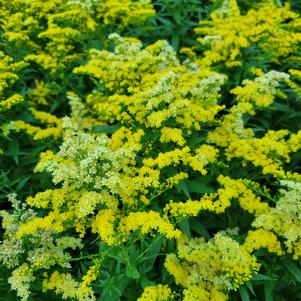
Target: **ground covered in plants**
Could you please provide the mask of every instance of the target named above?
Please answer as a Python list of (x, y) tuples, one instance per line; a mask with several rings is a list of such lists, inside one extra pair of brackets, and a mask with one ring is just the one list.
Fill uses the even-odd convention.
[(290, 301), (301, 300), (301, 4), (298, 0), (131, 0), (0, 0), (0, 228), (0, 301), (135, 301)]

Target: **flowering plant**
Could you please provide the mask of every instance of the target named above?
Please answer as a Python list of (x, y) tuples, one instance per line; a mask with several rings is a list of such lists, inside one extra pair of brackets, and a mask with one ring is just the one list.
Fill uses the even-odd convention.
[[(73, 1), (57, 0), (47, 4), (39, 0), (25, 2), (15, 0), (4, 6), (2, 28), (5, 41), (1, 61), (3, 72), (0, 108), (7, 116), (0, 129), (7, 140), (14, 135), (28, 135), (46, 147), (39, 148), (39, 161), (32, 172), (49, 177), (53, 182), (24, 195), (9, 194), (11, 209), (1, 210), (3, 237), (0, 247), (0, 256), (6, 281), (14, 292), (3, 296), (20, 300), (121, 300), (193, 301), (202, 300), (250, 300), (252, 295), (262, 300), (272, 301), (273, 295), (290, 294), (294, 299), (300, 291), (301, 271), (299, 266), (301, 235), (299, 208), (301, 184), (300, 163), (301, 146), (300, 105), (301, 17), (288, 3), (281, 5), (272, 1), (258, 1), (241, 10), (237, 0), (215, 1), (210, 18), (195, 29), (199, 45), (181, 49), (181, 57), (167, 41), (161, 40), (148, 44), (131, 35), (131, 27), (145, 25), (147, 19), (155, 14), (150, 1)], [(26, 72), (37, 81), (29, 88), (24, 88), (28, 83)], [(25, 115), (12, 118), (12, 112), (25, 109)], [(4, 156), (9, 149), (4, 141)], [(285, 280), (291, 285), (282, 286)]]

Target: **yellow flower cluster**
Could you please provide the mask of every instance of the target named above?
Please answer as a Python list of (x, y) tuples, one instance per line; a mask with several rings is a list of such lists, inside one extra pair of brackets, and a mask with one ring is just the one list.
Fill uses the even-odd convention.
[(162, 127), (160, 141), (161, 143), (165, 143), (172, 142), (179, 145), (179, 146), (183, 146), (185, 143), (186, 142), (183, 136), (182, 130), (177, 128), (172, 128), (164, 127), (163, 129)]
[(174, 238), (178, 238), (180, 234), (180, 230), (175, 230), (173, 225), (169, 221), (162, 218), (158, 212), (150, 211), (146, 212), (133, 212), (126, 216), (122, 218), (119, 225), (119, 229), (122, 234), (127, 234), (132, 232), (130, 231), (136, 231), (140, 229), (142, 235), (149, 233), (152, 229), (156, 230), (160, 233), (165, 235), (168, 239)]
[[(73, 250), (77, 249), (81, 249), (83, 246), (80, 240), (74, 237), (69, 236), (53, 237), (51, 232), (42, 230), (36, 234), (32, 233), (29, 240), (34, 247), (27, 252), (24, 248), (22, 239), (17, 238), (20, 225), (35, 220), (35, 211), (26, 208), (25, 204), (21, 204), (13, 194), (10, 199), (15, 210), (16, 211), (10, 214), (4, 211), (0, 213), (3, 218), (3, 225), (6, 229), (5, 236), (5, 240), (0, 246), (0, 257), (7, 266), (14, 269), (9, 279), (9, 282), (13, 289), (17, 290), (17, 295), (23, 300), (28, 300), (31, 289), (31, 283), (34, 282), (37, 277), (34, 275), (36, 271), (41, 270), (50, 269), (53, 265), (70, 268), (71, 255), (65, 249), (69, 249)], [(20, 255), (26, 255), (27, 257), (27, 263), (20, 263)]]
[(218, 180), (223, 187), (218, 189), (216, 193), (206, 194), (198, 201), (188, 200), (184, 202), (177, 202), (175, 203), (171, 202), (165, 206), (164, 211), (172, 217), (179, 217), (183, 218), (191, 216), (198, 216), (201, 211), (206, 211), (218, 213), (223, 213), (225, 209), (231, 206), (231, 201), (235, 199), (238, 201), (240, 206), (246, 211), (256, 216), (266, 212), (270, 209), (268, 203), (262, 201), (252, 190), (252, 187), (255, 191), (258, 186), (254, 182), (244, 179), (239, 179), (235, 180), (228, 177), (220, 176), (219, 175)]
[(191, 285), (188, 289), (184, 289), (183, 292), (184, 292), (184, 296), (183, 301), (193, 301), (197, 300), (212, 301), (224, 301), (228, 300), (227, 295), (224, 293), (220, 291), (215, 288), (206, 289), (205, 286), (197, 285)]
[(247, 236), (243, 245), (248, 251), (248, 252), (252, 252), (256, 250), (258, 250), (262, 248), (266, 248), (269, 252), (274, 253), (278, 255), (283, 255), (283, 253), (281, 245), (277, 238), (277, 237), (273, 232), (263, 229), (259, 229), (255, 230), (252, 230), (247, 233)]
[(54, 211), (52, 211), (46, 216), (42, 218), (40, 217), (36, 217), (26, 223), (22, 224), (20, 228), (16, 234), (16, 238), (20, 239), (21, 238), (26, 235), (32, 234), (36, 234), (39, 231), (51, 231), (59, 233), (64, 231), (65, 229), (63, 224), (67, 221), (72, 218), (74, 214), (71, 212), (62, 213)]
[(149, 211), (147, 212), (133, 212), (126, 216), (119, 217), (117, 212), (110, 209), (106, 209), (98, 212), (98, 213), (95, 219), (92, 223), (92, 233), (98, 233), (101, 239), (109, 245), (117, 245), (127, 240), (132, 232), (140, 230), (141, 234), (144, 235), (148, 234), (152, 232), (152, 230), (156, 230), (170, 239), (179, 237), (180, 233), (178, 230), (175, 230), (173, 225), (169, 221), (162, 218), (158, 212)]
[(182, 149), (177, 149), (164, 153), (160, 153), (157, 158), (153, 159), (149, 158), (144, 159), (144, 164), (149, 167), (157, 167), (162, 170), (164, 167), (181, 165), (190, 167), (194, 170), (200, 172), (203, 176), (208, 172), (204, 168), (207, 164), (212, 162), (215, 160), (217, 153), (216, 149), (208, 145), (204, 145), (199, 148), (195, 150), (195, 155), (191, 154), (190, 150), (187, 146)]
[(82, 281), (79, 288), (78, 292), (78, 296), (79, 300), (86, 300), (87, 298), (87, 296), (92, 295), (90, 285), (97, 280), (98, 274), (100, 267), (100, 261), (96, 259), (94, 265), (90, 267), (86, 274), (82, 277)]
[(11, 121), (6, 127), (9, 131), (13, 130), (17, 132), (22, 131), (26, 132), (28, 135), (32, 136), (34, 140), (40, 140), (50, 138), (59, 139), (63, 135), (62, 126), (61, 128), (62, 121), (54, 115), (43, 111), (38, 111), (31, 107), (31, 114), (43, 125), (47, 128), (43, 128), (39, 126), (34, 126), (21, 120)]
[[(298, 213), (301, 207), (301, 200), (300, 196), (301, 190), (301, 183), (299, 182), (283, 180), (280, 184), (288, 189), (280, 189), (281, 197), (277, 202), (275, 208), (270, 208), (270, 210), (258, 216), (253, 223), (253, 226), (260, 229), (254, 231), (254, 233), (268, 232), (272, 231), (285, 240), (285, 245), (287, 252), (293, 254), (294, 259), (297, 259), (301, 257), (301, 250), (300, 246), (301, 238), (301, 222)], [(261, 235), (260, 241), (266, 243), (270, 240), (263, 240), (265, 235)], [(271, 239), (276, 242), (276, 238), (275, 234), (270, 234)], [(254, 234), (250, 236), (256, 236)], [(275, 235), (275, 238), (271, 237)], [(252, 238), (256, 240), (256, 237)]]
[(32, 270), (28, 264), (24, 263), (23, 264), (18, 267), (18, 268), (14, 270), (10, 278), (9, 279), (9, 284), (10, 282), (12, 288), (17, 291), (17, 295), (21, 298), (22, 301), (27, 301), (30, 295), (30, 283), (36, 279), (33, 275)]
[(226, 300), (226, 295), (223, 294), (233, 289), (235, 290), (242, 284), (250, 279), (255, 272), (259, 269), (259, 265), (256, 261), (255, 257), (251, 255), (241, 246), (234, 240), (225, 234), (220, 232), (212, 239), (207, 242), (202, 238), (196, 238), (188, 240), (185, 236), (178, 240), (178, 257), (174, 254), (170, 254), (166, 257), (165, 266), (168, 271), (175, 277), (175, 282), (185, 288), (183, 292), (184, 294), (184, 300), (196, 300), (198, 292), (205, 300), (212, 300), (213, 295), (217, 296), (218, 300)]
[(257, 108), (264, 108), (269, 106), (274, 100), (277, 93), (277, 88), (280, 82), (289, 80), (289, 75), (285, 73), (276, 71), (274, 70), (255, 78), (254, 80), (244, 80), (242, 83), (244, 87), (237, 87), (231, 90), (230, 92), (235, 95), (238, 102), (246, 103), (250, 103)]
[[(291, 76), (295, 81), (292, 80), (288, 81), (288, 85), (294, 90), (299, 98), (301, 98), (301, 90), (300, 86), (301, 76), (301, 71), (296, 69), (290, 69), (289, 72)], [(295, 82), (296, 80), (297, 82), (297, 83)]]
[(12, 58), (6, 55), (0, 50), (0, 74), (1, 72), (0, 81), (0, 112), (8, 110), (13, 106), (23, 101), (23, 96), (20, 94), (7, 95), (7, 91), (10, 86), (19, 79), (17, 73), (28, 64), (21, 62), (13, 62)]
[[(0, 69), (1, 73), (0, 84), (0, 111), (6, 111), (12, 107), (24, 101), (23, 93), (16, 93), (20, 89), (12, 86), (18, 79), (18, 71), (27, 66), (35, 68), (42, 74), (28, 90), (28, 98), (30, 102), (24, 105), (31, 107), (50, 105), (56, 100), (56, 96), (66, 98), (59, 91), (62, 84), (62, 75), (72, 71), (73, 66), (79, 64), (87, 50), (85, 45), (88, 37), (98, 31), (106, 31), (108, 25), (117, 26), (119, 30), (132, 26), (141, 26), (145, 20), (154, 15), (151, 1), (133, 1), (129, 0), (117, 1), (101, 1), (91, 0), (87, 1), (57, 0), (46, 3), (42, 0), (26, 1), (15, 0), (2, 4), (0, 16), (0, 24), (3, 37), (7, 41), (5, 51), (15, 53), (15, 49), (21, 49), (16, 62), (11, 58), (1, 51), (0, 56)], [(33, 125), (22, 120), (18, 120), (8, 125), (9, 130), (24, 131), (36, 140), (53, 138), (58, 139), (62, 134), (60, 126), (41, 122), (42, 126)], [(50, 114), (47, 112), (41, 111), (37, 114), (32, 112), (38, 123), (42, 114)], [(93, 125), (85, 120), (83, 126), (88, 128)], [(6, 125), (4, 129), (6, 134), (9, 132)], [(14, 93), (7, 91), (13, 87)], [(76, 120), (81, 125), (83, 120)]]
[(159, 285), (161, 284), (154, 286), (149, 286), (145, 288), (141, 296), (141, 297), (138, 298), (137, 301), (170, 301), (174, 299), (173, 296), (171, 289), (166, 285)]
[(116, 212), (111, 209), (105, 209), (100, 211), (99, 211), (95, 219), (92, 223), (92, 231), (93, 233), (97, 233), (103, 241), (110, 245), (118, 244), (118, 239), (116, 236), (115, 230), (114, 223), (116, 219)]
[(92, 290), (89, 286), (90, 282), (95, 280), (94, 274), (93, 267), (92, 267), (83, 278), (83, 282), (81, 284), (74, 279), (70, 273), (60, 273), (56, 271), (52, 273), (50, 277), (47, 277), (47, 274), (43, 282), (43, 290), (44, 292), (48, 290), (54, 290), (58, 294), (62, 295), (62, 299), (70, 299), (68, 298), (76, 299), (80, 301), (95, 301), (96, 299)]
[(230, 68), (240, 66), (248, 54), (247, 49), (251, 47), (256, 47), (262, 51), (261, 56), (265, 55), (267, 60), (272, 57), (273, 63), (281, 64), (282, 62), (291, 61), (300, 62), (299, 57), (301, 36), (299, 31), (300, 27), (300, 19), (299, 15), (291, 10), (288, 3), (280, 7), (275, 1), (264, 1), (255, 9), (251, 9), (245, 14), (241, 14), (236, 0), (224, 1), (225, 6), (213, 12), (209, 21), (200, 21), (200, 25), (195, 32), (201, 36), (198, 40), (206, 49), (204, 53), (204, 57), (200, 59), (200, 63), (205, 66), (220, 64)]
[(272, 104), (276, 96), (279, 91), (278, 87), (280, 83), (289, 80), (289, 75), (284, 73), (273, 71), (269, 72), (252, 80), (247, 80), (243, 82), (244, 87), (237, 87), (230, 92), (236, 95), (237, 104), (232, 106), (229, 113), (223, 119), (218, 127), (208, 134), (208, 142), (213, 143), (225, 148), (225, 153), (229, 161), (234, 158), (241, 158), (243, 165), (250, 163), (257, 167), (261, 167), (263, 174), (270, 174), (278, 178), (300, 179), (300, 175), (294, 173), (286, 172), (282, 165), (290, 162), (290, 154), (300, 149), (298, 134), (291, 134), (290, 138), (288, 130), (281, 130), (277, 131), (269, 130), (260, 138), (255, 137), (253, 130), (244, 126), (243, 118), (246, 114), (255, 115), (258, 110), (268, 107)]
[(150, 0), (142, 1), (144, 0), (135, 1), (123, 0), (119, 1), (113, 0), (102, 0), (97, 4), (96, 9), (96, 16), (102, 20), (105, 25), (116, 25), (124, 27), (134, 24), (139, 25), (143, 23), (146, 19), (155, 15), (155, 12), (153, 8)]
[[(87, 103), (97, 115), (98, 120), (108, 123), (120, 122), (124, 124), (138, 123), (141, 127), (154, 128), (162, 128), (162, 142), (166, 141), (164, 129), (166, 123), (175, 120), (178, 128), (174, 127), (171, 130), (179, 136), (179, 128), (200, 129), (200, 123), (206, 123), (212, 121), (217, 113), (224, 107), (217, 105), (220, 89), (226, 77), (211, 71), (200, 69), (196, 71), (185, 64), (180, 65), (175, 52), (165, 41), (159, 41), (143, 49), (140, 41), (122, 38), (115, 34), (110, 37), (116, 44), (114, 52), (91, 50), (91, 58), (86, 65), (75, 68), (74, 72), (78, 74), (85, 74), (97, 79), (102, 88), (93, 91), (86, 98)], [(183, 143), (185, 137), (178, 138), (176, 143)]]

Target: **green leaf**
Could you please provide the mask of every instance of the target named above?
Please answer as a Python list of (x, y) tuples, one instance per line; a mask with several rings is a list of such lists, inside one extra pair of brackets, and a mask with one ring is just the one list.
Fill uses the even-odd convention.
[(214, 189), (206, 185), (200, 181), (193, 180), (190, 180), (186, 181), (187, 186), (189, 191), (191, 192), (202, 193), (202, 194), (206, 193), (210, 193), (214, 192)]
[(284, 265), (287, 269), (294, 277), (300, 284), (301, 282), (301, 271), (297, 264), (288, 258), (284, 259), (286, 260), (282, 260), (282, 261)]
[(249, 281), (244, 284), (247, 286), (247, 287), (251, 292), (255, 297), (256, 295), (254, 291), (252, 283)]
[(243, 287), (243, 286), (239, 288), (239, 291), (242, 301), (250, 301), (250, 297), (248, 291), (245, 287)]
[(272, 106), (273, 107), (274, 107), (278, 110), (284, 112), (288, 112), (292, 110), (286, 105), (276, 102), (274, 102)]
[(206, 139), (205, 137), (193, 136), (188, 140), (188, 146), (194, 146), (200, 144), (200, 143), (205, 141)]
[(0, 301), (16, 301), (17, 299), (16, 294), (13, 292), (9, 292), (4, 296), (0, 297)]
[(120, 249), (116, 247), (117, 248), (113, 248), (108, 252), (106, 253), (108, 257), (110, 257), (116, 260), (117, 260), (118, 263), (122, 263), (125, 264), (126, 262), (124, 256), (120, 250)]
[(275, 300), (273, 298), (273, 283), (270, 281), (268, 281), (264, 283), (264, 289), (265, 301), (271, 301)]
[(135, 265), (132, 264), (132, 263), (128, 263), (130, 264), (127, 264), (126, 269), (126, 276), (133, 279), (138, 279), (140, 276), (140, 274), (138, 270)]
[(163, 24), (167, 26), (172, 27), (173, 25), (174, 24), (170, 21), (159, 16), (156, 18)]
[[(145, 258), (150, 258), (146, 260), (145, 261), (146, 267), (147, 266), (152, 267), (161, 249), (161, 248), (164, 238), (161, 234), (160, 236), (156, 236), (158, 237), (149, 245), (148, 250), (145, 254)], [(144, 261), (143, 259), (143, 257), (141, 261)]]
[(104, 290), (100, 298), (96, 299), (99, 301), (120, 301), (120, 292), (116, 289), (112, 288), (114, 289), (104, 289)]
[(8, 150), (5, 153), (6, 156), (11, 156), (14, 160), (17, 165), (19, 165), (19, 162), (20, 148), (18, 140), (13, 140), (15, 141), (10, 142), (8, 146)]
[(251, 280), (252, 281), (263, 281), (270, 280), (272, 279), (268, 276), (261, 274), (257, 274), (253, 276)]
[(155, 282), (149, 280), (146, 276), (142, 276), (139, 280), (139, 282), (142, 288), (146, 288), (144, 287), (155, 285)]
[(179, 192), (183, 192), (188, 199), (191, 199), (191, 197), (187, 186), (185, 181), (183, 180), (179, 182), (175, 187)]
[(95, 133), (99, 133), (112, 134), (116, 131), (121, 127), (119, 124), (115, 124), (117, 125), (105, 126), (93, 126), (92, 128), (92, 132)]
[(131, 262), (135, 262), (136, 259), (139, 254), (139, 250), (134, 246), (136, 245), (132, 245), (127, 248), (128, 250), (129, 258)]
[(16, 189), (17, 191), (22, 189), (30, 178), (32, 177), (30, 176), (28, 176), (19, 181), (16, 187)]
[(172, 38), (171, 43), (175, 50), (178, 50), (179, 46), (180, 38), (178, 33), (176, 32), (175, 31), (172, 35)]
[(191, 234), (190, 227), (188, 219), (183, 219), (179, 222), (179, 226), (184, 233), (188, 238), (191, 238)]
[(50, 113), (52, 113), (59, 107), (64, 103), (64, 98), (60, 97), (56, 97), (50, 109)]
[(118, 287), (118, 290), (121, 296), (122, 293), (126, 288), (131, 281), (128, 277), (125, 276), (127, 275), (121, 274), (122, 275), (118, 276), (114, 282), (115, 282), (117, 287)]
[(191, 219), (189, 222), (191, 229), (206, 239), (210, 239), (211, 238), (206, 228), (200, 222), (195, 219)]
[(86, 274), (88, 270), (88, 267), (82, 262), (80, 262), (80, 266), (81, 268), (82, 274)]

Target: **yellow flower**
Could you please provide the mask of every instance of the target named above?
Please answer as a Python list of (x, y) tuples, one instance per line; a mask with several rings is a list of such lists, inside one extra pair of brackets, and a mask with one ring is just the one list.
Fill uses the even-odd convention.
[(127, 235), (131, 233), (131, 231), (136, 231), (140, 230), (142, 235), (146, 234), (151, 233), (151, 230), (156, 230), (160, 233), (165, 235), (168, 239), (179, 237), (180, 231), (174, 228), (174, 227), (169, 221), (162, 218), (158, 212), (152, 211), (146, 212), (132, 212), (128, 215), (121, 218), (118, 229), (119, 232), (124, 235), (125, 239)]
[(17, 233), (16, 232), (16, 237), (19, 239), (26, 235), (32, 235), (37, 233), (38, 231), (43, 230), (47, 230), (51, 231), (55, 233), (60, 233), (64, 231), (65, 229), (63, 224), (74, 217), (74, 213), (72, 212), (65, 212), (61, 213), (57, 211), (51, 211), (47, 216), (43, 217), (35, 217), (31, 220), (21, 225)]
[(160, 142), (165, 143), (169, 142), (173, 142), (179, 145), (179, 146), (183, 146), (185, 143), (185, 139), (183, 138), (183, 134), (181, 129), (164, 127), (164, 128), (161, 129), (161, 133)]
[[(199, 60), (200, 64), (206, 66), (215, 65), (222, 62), (224, 66), (231, 68), (241, 66), (245, 49), (256, 45), (263, 53), (266, 58), (271, 57), (274, 63), (280, 63), (289, 60), (290, 56), (297, 56), (299, 51), (298, 45), (301, 39), (301, 36), (298, 30), (300, 22), (300, 18), (298, 14), (292, 11), (288, 3), (282, 6), (278, 5), (272, 1), (264, 1), (256, 9), (249, 9), (246, 14), (241, 14), (236, 0), (224, 1), (222, 7), (211, 14), (211, 20), (200, 21), (201, 27), (196, 28), (196, 33), (202, 36), (197, 40), (207, 48), (203, 58)], [(256, 56), (253, 60), (255, 62)]]
[(13, 271), (11, 276), (8, 281), (11, 285), (13, 289), (17, 291), (17, 295), (20, 297), (22, 301), (27, 301), (30, 296), (30, 288), (31, 282), (33, 282), (36, 278), (33, 274), (33, 272), (29, 265), (25, 263), (23, 263), (23, 264)]
[(174, 254), (169, 254), (166, 259), (165, 266), (168, 271), (174, 276), (176, 283), (181, 285), (185, 288), (184, 293), (186, 300), (195, 300), (195, 292), (198, 291), (204, 296), (204, 300), (212, 300), (212, 294), (222, 301), (227, 299), (223, 292), (227, 293), (231, 290), (235, 290), (245, 282), (251, 279), (254, 273), (258, 272), (259, 265), (256, 261), (255, 257), (249, 254), (246, 249), (224, 233), (220, 232), (207, 242), (202, 238), (197, 238), (189, 239), (183, 236), (178, 240), (178, 257)]
[(173, 295), (171, 290), (167, 285), (163, 285), (159, 284), (160, 285), (152, 286), (147, 286), (144, 290), (141, 296), (141, 297), (138, 298), (137, 301), (169, 301), (173, 300)]
[(262, 248), (266, 248), (269, 252), (274, 253), (275, 253), (280, 256), (284, 254), (283, 249), (282, 251), (281, 245), (277, 238), (277, 237), (273, 232), (262, 229), (258, 229), (256, 230), (252, 230), (248, 232), (247, 236), (243, 245), (248, 251), (248, 252), (252, 252), (256, 250), (258, 250)]
[(100, 237), (103, 241), (109, 245), (114, 245), (119, 243), (118, 238), (118, 231), (117, 234), (114, 225), (115, 221), (118, 216), (116, 211), (111, 209), (105, 209), (100, 211), (99, 211), (96, 217), (92, 223), (92, 232), (94, 233), (98, 233)]

